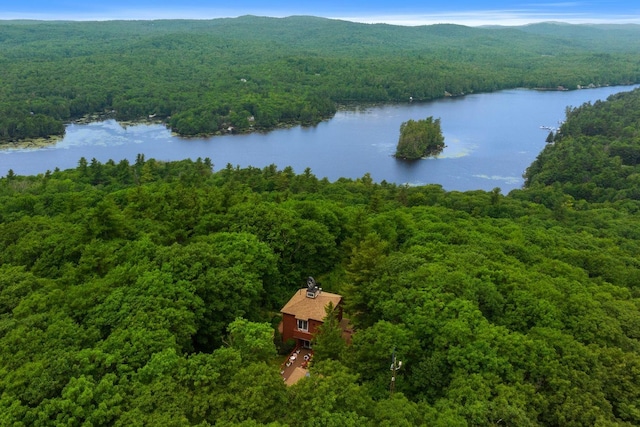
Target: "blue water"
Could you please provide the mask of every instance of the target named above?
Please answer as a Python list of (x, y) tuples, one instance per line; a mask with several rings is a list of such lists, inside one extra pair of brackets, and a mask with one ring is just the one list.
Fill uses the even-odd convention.
[[(631, 90), (637, 86), (618, 86), (575, 91), (544, 92), (521, 89), (443, 99), (423, 104), (389, 105), (338, 112), (332, 119), (311, 127), (296, 127), (269, 132), (187, 139), (174, 136), (164, 125), (146, 124), (124, 127), (113, 120), (82, 125), (68, 124), (64, 139), (52, 146), (38, 149), (7, 149), (0, 151), (0, 176), (4, 176), (11, 168), (16, 174), (25, 175), (43, 173), (56, 167), (63, 169), (75, 167), (80, 157), (102, 161), (127, 159), (133, 162), (138, 153), (143, 153), (147, 159), (168, 160), (211, 158), (216, 170), (231, 165), (262, 167), (275, 163), (280, 169), (290, 165), (299, 174), (308, 166), (316, 176), (334, 181), (341, 177), (358, 178), (369, 172), (373, 180), (415, 185), (436, 183), (448, 190), (490, 190), (498, 186), (505, 193), (523, 185), (522, 174), (543, 148), (549, 130), (540, 130), (541, 126), (557, 127), (559, 122), (565, 118), (565, 108), (603, 99), (614, 93)], [(393, 156), (398, 139), (400, 123), (412, 119), (423, 119), (430, 116), (440, 119), (447, 146), (440, 156), (412, 162), (397, 160)]]

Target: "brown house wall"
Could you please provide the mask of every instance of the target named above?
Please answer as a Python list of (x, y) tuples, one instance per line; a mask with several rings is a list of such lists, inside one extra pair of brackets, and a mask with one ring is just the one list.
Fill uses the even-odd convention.
[(323, 322), (315, 320), (310, 319), (308, 323), (309, 334), (312, 335), (316, 333), (318, 327), (323, 324)]
[(317, 330), (318, 326), (320, 326), (323, 322), (312, 319), (308, 320), (308, 332), (300, 331), (297, 328), (297, 322), (294, 316), (289, 314), (283, 314), (283, 328), (282, 337), (283, 343), (292, 338), (295, 339), (300, 339), (310, 341), (313, 339), (313, 335)]
[[(290, 314), (283, 314), (283, 325), (282, 340), (285, 342), (290, 339), (299, 339), (311, 341), (317, 329), (323, 322), (318, 320), (308, 319), (308, 332), (298, 331), (297, 328), (297, 322), (295, 316)], [(338, 311), (338, 321), (342, 320), (343, 314), (342, 304), (340, 303), (336, 308)]]
[(296, 320), (294, 316), (289, 314), (283, 314), (283, 330), (282, 337), (283, 343), (290, 339), (294, 338), (293, 334), (296, 329)]

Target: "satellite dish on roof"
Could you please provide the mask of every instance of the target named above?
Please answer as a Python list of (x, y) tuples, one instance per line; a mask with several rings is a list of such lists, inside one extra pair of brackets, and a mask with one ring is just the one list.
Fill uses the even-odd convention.
[(307, 294), (306, 294), (308, 298), (314, 298), (317, 296), (319, 289), (313, 277), (309, 276), (307, 279)]
[(309, 289), (316, 287), (316, 283), (313, 277), (309, 276), (307, 279), (307, 285)]

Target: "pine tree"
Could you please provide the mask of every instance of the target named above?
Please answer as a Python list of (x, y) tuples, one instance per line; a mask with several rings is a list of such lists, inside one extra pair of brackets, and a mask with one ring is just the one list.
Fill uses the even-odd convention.
[(347, 344), (342, 337), (342, 330), (339, 323), (337, 311), (331, 302), (325, 308), (325, 314), (324, 323), (318, 327), (317, 332), (313, 340), (314, 360), (319, 361), (328, 359), (339, 360)]

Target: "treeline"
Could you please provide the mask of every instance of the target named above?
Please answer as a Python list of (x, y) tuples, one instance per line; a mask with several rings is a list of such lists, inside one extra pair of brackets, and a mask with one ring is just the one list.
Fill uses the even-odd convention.
[[(616, 124), (637, 129), (637, 91), (571, 110), (558, 141), (548, 147), (528, 172), (528, 188), (503, 195), (499, 191), (446, 192), (437, 185), (415, 187), (373, 182), (370, 176), (333, 182), (315, 177), (309, 169), (297, 175), (292, 169), (216, 167), (210, 158), (166, 163), (140, 156), (133, 163), (80, 159), (77, 168), (34, 176), (6, 175), (0, 182), (0, 425), (374, 425), (632, 426), (640, 424), (640, 239), (639, 198), (621, 196), (638, 185), (630, 176), (618, 178), (619, 169), (633, 168), (620, 159), (591, 167), (598, 180), (564, 177), (546, 184), (546, 175), (565, 173), (557, 164), (583, 152), (577, 141), (606, 140), (634, 145), (617, 126), (610, 126), (606, 135), (583, 135), (589, 120), (616, 116)], [(356, 327), (351, 346), (327, 349), (328, 340), (318, 340), (317, 359), (308, 377), (287, 388), (279, 375), (278, 311), (309, 274), (315, 277), (324, 289), (344, 295), (346, 313)], [(393, 351), (404, 366), (397, 374), (395, 393), (390, 395), (390, 364)], [(580, 185), (597, 188), (587, 195), (613, 194), (603, 200), (571, 194)], [(573, 152), (562, 147), (575, 140)]]
[(446, 93), (458, 94), (516, 87), (575, 88), (579, 85), (628, 84), (640, 81), (638, 29), (633, 27), (547, 25), (494, 29), (444, 25), (405, 27), (360, 24), (310, 17), (264, 18), (246, 17), (205, 21), (177, 21), (45, 22), (4, 21), (0, 31), (0, 141), (4, 141), (63, 134), (64, 123), (92, 114), (108, 115), (123, 120), (161, 119), (176, 132), (184, 136), (271, 128), (288, 123), (312, 124), (333, 115), (338, 105), (350, 103), (423, 101), (441, 97)]

